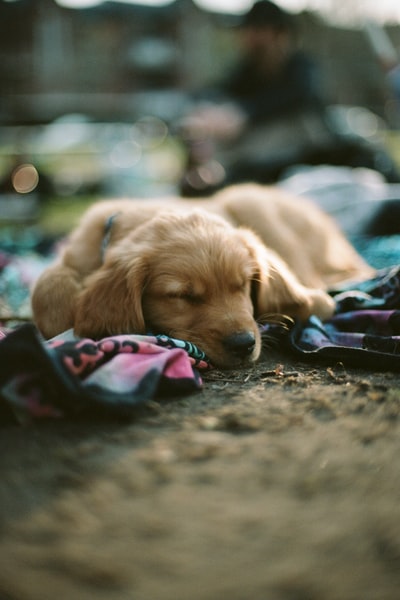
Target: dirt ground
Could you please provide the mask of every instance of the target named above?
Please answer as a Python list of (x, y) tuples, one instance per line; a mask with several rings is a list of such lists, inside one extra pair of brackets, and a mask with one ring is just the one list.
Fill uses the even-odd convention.
[(132, 423), (80, 423), (54, 422), (22, 428), (12, 427), (2, 430), (0, 442), (0, 600), (328, 600), (398, 600), (400, 596), (400, 374), (371, 373), (337, 364), (312, 365), (272, 351), (253, 370), (206, 373), (203, 391), (184, 398), (153, 402)]

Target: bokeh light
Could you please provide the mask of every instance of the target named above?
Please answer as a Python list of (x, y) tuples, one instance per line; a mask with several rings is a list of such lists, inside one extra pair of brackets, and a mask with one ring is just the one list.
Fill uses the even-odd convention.
[(15, 169), (12, 174), (12, 183), (14, 190), (18, 193), (24, 194), (32, 192), (37, 186), (39, 182), (39, 175), (37, 169), (31, 164), (22, 164)]

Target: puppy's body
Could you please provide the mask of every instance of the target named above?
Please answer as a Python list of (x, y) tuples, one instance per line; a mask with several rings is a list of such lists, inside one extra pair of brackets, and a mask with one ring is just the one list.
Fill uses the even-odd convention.
[(223, 367), (247, 363), (257, 359), (260, 353), (260, 337), (256, 321), (273, 312), (306, 319), (312, 313), (326, 319), (333, 311), (333, 301), (323, 290), (331, 283), (350, 278), (368, 276), (373, 272), (344, 238), (332, 220), (310, 203), (298, 200), (273, 188), (254, 185), (243, 185), (228, 188), (209, 199), (196, 201), (179, 199), (154, 201), (144, 200), (128, 200), (101, 202), (89, 209), (74, 232), (58, 262), (43, 273), (33, 290), (32, 303), (35, 321), (45, 337), (51, 337), (73, 326), (78, 335), (96, 338), (119, 333), (162, 333), (192, 341), (207, 353), (214, 364)]

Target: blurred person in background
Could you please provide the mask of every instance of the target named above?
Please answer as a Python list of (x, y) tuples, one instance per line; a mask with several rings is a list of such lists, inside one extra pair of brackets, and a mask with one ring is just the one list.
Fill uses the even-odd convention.
[(329, 164), (376, 168), (377, 163), (386, 166), (388, 180), (399, 180), (396, 169), (388, 156), (376, 158), (374, 150), (363, 143), (342, 139), (331, 124), (325, 110), (326, 105), (317, 64), (299, 48), (299, 35), (295, 16), (268, 0), (258, 0), (244, 16), (237, 32), (242, 53), (237, 65), (225, 80), (200, 95), (194, 109), (182, 122), (182, 136), (187, 148), (187, 163), (181, 186), (181, 193), (190, 196), (202, 195), (224, 184), (250, 180), (265, 183), (275, 182), (287, 167), (296, 164)]

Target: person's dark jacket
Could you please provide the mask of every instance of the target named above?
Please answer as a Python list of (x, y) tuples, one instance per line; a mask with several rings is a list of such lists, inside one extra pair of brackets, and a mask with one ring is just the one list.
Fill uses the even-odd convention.
[(223, 95), (237, 103), (243, 110), (251, 123), (257, 123), (309, 108), (317, 109), (323, 106), (318, 70), (314, 62), (301, 52), (296, 52), (291, 57), (282, 71), (272, 79), (263, 76), (252, 62), (245, 59), (237, 66), (231, 75), (221, 86), (220, 90)]

